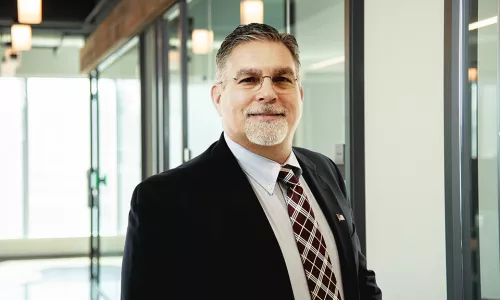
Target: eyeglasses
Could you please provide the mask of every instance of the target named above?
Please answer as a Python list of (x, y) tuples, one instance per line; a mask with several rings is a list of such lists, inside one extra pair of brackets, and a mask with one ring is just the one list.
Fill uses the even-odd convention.
[(237, 85), (237, 87), (243, 90), (248, 90), (254, 92), (258, 91), (262, 86), (265, 78), (269, 78), (271, 80), (273, 88), (277, 93), (285, 93), (290, 91), (294, 89), (296, 85), (297, 78), (295, 78), (290, 75), (268, 76), (247, 75), (239, 78), (233, 78)]

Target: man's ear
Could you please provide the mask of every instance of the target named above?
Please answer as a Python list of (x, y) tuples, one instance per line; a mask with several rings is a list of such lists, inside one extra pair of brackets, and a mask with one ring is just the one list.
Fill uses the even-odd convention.
[(214, 105), (219, 115), (220, 117), (221, 115), (221, 107), (220, 109), (221, 101), (221, 88), (218, 84), (214, 84), (211, 89), (211, 94), (212, 102)]

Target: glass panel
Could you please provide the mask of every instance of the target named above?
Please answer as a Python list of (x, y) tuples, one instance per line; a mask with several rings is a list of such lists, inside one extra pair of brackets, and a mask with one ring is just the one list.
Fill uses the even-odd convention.
[(477, 165), (477, 198), (473, 208), (473, 213), (477, 227), (473, 232), (473, 249), (478, 260), (479, 274), (474, 274), (478, 288), (475, 293), (475, 299), (500, 299), (500, 283), (499, 208), (499, 162), (498, 155), (499, 127), (498, 60), (498, 44), (499, 34), (497, 22), (487, 22), (497, 18), (498, 10), (498, 0), (482, 0), (471, 2), (471, 20), (474, 24), (469, 32), (471, 62), (470, 63), (469, 76), (473, 115), (472, 114), (473, 136), (474, 143), (472, 148), (473, 156), (473, 165)]
[(136, 185), (141, 181), (142, 166), (141, 153), (141, 88), (140, 77), (133, 79), (116, 79), (117, 95), (117, 135), (118, 153), (117, 157), (118, 169), (118, 180), (117, 184), (118, 200), (118, 234), (123, 236), (126, 232), (128, 221), (128, 214), (130, 206), (130, 198)]
[(100, 177), (107, 179), (100, 186), (100, 195), (99, 199), (100, 209), (100, 234), (106, 236), (117, 235), (117, 220), (118, 216), (117, 207), (118, 200), (117, 195), (117, 110), (116, 87), (114, 80), (102, 78), (98, 82), (99, 88), (99, 151)]
[(141, 180), (141, 103), (139, 64), (139, 49), (138, 44), (134, 45), (100, 74), (99, 85), (99, 121), (100, 162), (101, 176), (105, 178), (105, 182), (100, 186), (101, 234), (106, 236), (119, 235), (125, 234), (128, 218), (128, 213), (130, 205), (130, 198), (135, 187)]
[(89, 236), (89, 216), (87, 182), (87, 171), (90, 165), (89, 84), (88, 79), (67, 79), (31, 78), (27, 80), (28, 104), (28, 137), (29, 143), (28, 160), (29, 170), (28, 174), (29, 210), (29, 238), (43, 238)]
[[(195, 0), (188, 3), (188, 14), (193, 23), (193, 34), (189, 36), (188, 59), (188, 144), (193, 158), (206, 150), (208, 146), (218, 139), (222, 131), (222, 126), (221, 121), (212, 103), (210, 93), (210, 89), (215, 79), (215, 57), (217, 50), (212, 46), (215, 44), (220, 44), (226, 35), (239, 24), (239, 1), (221, 1), (215, 0), (209, 1)], [(196, 32), (202, 33), (207, 32), (213, 36), (213, 41), (207, 41), (199, 40), (195, 36)], [(218, 17), (217, 14), (224, 13), (231, 18)], [(219, 6), (223, 4), (227, 4), (222, 10)], [(214, 24), (219, 22), (225, 24)]]
[(319, 0), (317, 1), (296, 1), (295, 16), (295, 23), (292, 27), (292, 31), (296, 36), (301, 52), (301, 79), (304, 92), (303, 116), (296, 135), (295, 144), (325, 154), (339, 164), (343, 165), (343, 161), (340, 157), (336, 157), (336, 148), (345, 144), (345, 81), (344, 62), (345, 58), (344, 43), (345, 38), (344, 31), (344, 0)]
[[(199, 0), (193, 0), (188, 5), (188, 16), (192, 23), (192, 30), (188, 43), (188, 145), (193, 157), (202, 153), (214, 142), (219, 139), (223, 129), (221, 121), (212, 103), (210, 89), (215, 81), (215, 57), (222, 41), (229, 34), (239, 25), (241, 20), (240, 1), (224, 0), (213, 0), (209, 1)], [(285, 0), (263, 1), (264, 7), (263, 22), (283, 32), (285, 25), (284, 14)], [(213, 40), (205, 41), (197, 38), (196, 33), (213, 35)]]
[(180, 72), (181, 62), (179, 36), (179, 9), (177, 5), (170, 9), (165, 16), (166, 20), (166, 29), (169, 40), (168, 59), (168, 114), (168, 123), (167, 127), (169, 131), (169, 168), (175, 168), (183, 163), (183, 120), (182, 105), (181, 82), (181, 70)]
[(0, 90), (2, 94), (0, 102), (0, 139), (1, 143), (0, 152), (0, 164), (2, 170), (0, 172), (0, 188), (3, 192), (0, 201), (0, 239), (8, 239), (21, 238), (23, 235), (23, 173), (23, 151), (24, 121), (25, 103), (24, 80), (15, 78), (0, 78)]

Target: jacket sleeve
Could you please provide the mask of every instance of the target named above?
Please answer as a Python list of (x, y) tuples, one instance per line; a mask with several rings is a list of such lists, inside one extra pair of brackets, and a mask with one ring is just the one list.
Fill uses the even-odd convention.
[(154, 251), (152, 247), (152, 229), (148, 227), (147, 221), (148, 215), (147, 208), (144, 204), (148, 200), (139, 184), (134, 191), (132, 197), (125, 243), (124, 252), (122, 263), (121, 286), (121, 300), (134, 300), (144, 298), (144, 292), (150, 290), (153, 286), (150, 282), (155, 278), (147, 278), (152, 276), (151, 273), (152, 266), (151, 257), (151, 251)]
[[(166, 275), (170, 273), (175, 266), (168, 263), (169, 250), (162, 237), (169, 233), (164, 229), (168, 227), (168, 218), (160, 207), (151, 186), (140, 183), (133, 192), (129, 216), (122, 265), (121, 290), (121, 300), (141, 300), (156, 299), (160, 295), (165, 295), (166, 291), (174, 292), (172, 289), (172, 281), (168, 280)], [(172, 239), (176, 238), (172, 235)]]
[[(359, 266), (358, 271), (358, 280), (360, 292), (360, 299), (373, 300), (382, 300), (382, 293), (376, 282), (375, 272), (371, 270), (368, 270), (366, 258), (361, 251), (359, 246), (358, 247)], [(356, 233), (353, 239), (356, 239), (356, 243), (360, 244), (359, 243), (359, 239)]]
[[(367, 261), (365, 256), (362, 252), (360, 242), (357, 233), (355, 224), (353, 224), (354, 234), (352, 238), (354, 247), (354, 249), (357, 249), (357, 253), (359, 262), (358, 269), (358, 280), (360, 295), (360, 299), (365, 300), (382, 300), (382, 291), (378, 286), (376, 280), (375, 272), (367, 269)], [(335, 168), (338, 181), (339, 181), (339, 185), (346, 199), (348, 198), (346, 191), (346, 187), (344, 181), (340, 172), (337, 166), (330, 160)], [(351, 209), (352, 220), (354, 220), (354, 215)]]

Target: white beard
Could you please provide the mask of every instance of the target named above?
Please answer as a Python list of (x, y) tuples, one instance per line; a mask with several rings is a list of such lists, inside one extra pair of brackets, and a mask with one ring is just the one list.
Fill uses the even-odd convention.
[(273, 146), (282, 143), (285, 139), (288, 133), (288, 125), (287, 121), (285, 117), (276, 120), (270, 121), (257, 121), (249, 119), (246, 119), (245, 124), (245, 133), (249, 141), (255, 144), (262, 146)]

